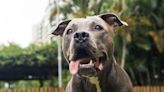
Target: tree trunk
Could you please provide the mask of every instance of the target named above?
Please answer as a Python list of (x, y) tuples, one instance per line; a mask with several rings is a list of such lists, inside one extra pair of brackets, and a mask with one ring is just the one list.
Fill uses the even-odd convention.
[(40, 86), (41, 87), (45, 86), (44, 85), (44, 81), (43, 80), (39, 80)]
[(125, 65), (126, 53), (126, 41), (124, 37), (123, 39), (122, 52), (121, 62), (121, 66), (123, 69)]

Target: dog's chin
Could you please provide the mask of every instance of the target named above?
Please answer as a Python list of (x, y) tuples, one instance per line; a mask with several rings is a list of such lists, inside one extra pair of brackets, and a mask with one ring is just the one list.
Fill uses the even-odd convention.
[(100, 70), (99, 70), (94, 67), (89, 67), (91, 68), (80, 68), (78, 72), (78, 75), (82, 77), (90, 77), (97, 76), (97, 75)]
[(87, 57), (79, 58), (75, 60), (70, 60), (69, 67), (69, 69), (72, 75), (77, 74), (83, 77), (88, 77), (97, 76), (99, 72), (103, 70), (103, 65), (106, 58), (106, 55), (105, 54), (101, 54), (101, 56), (94, 58)]

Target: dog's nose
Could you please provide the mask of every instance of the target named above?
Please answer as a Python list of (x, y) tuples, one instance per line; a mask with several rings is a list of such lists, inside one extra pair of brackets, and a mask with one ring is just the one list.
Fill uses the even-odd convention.
[(74, 38), (76, 42), (82, 42), (86, 41), (89, 37), (89, 33), (83, 32), (77, 32), (74, 34)]

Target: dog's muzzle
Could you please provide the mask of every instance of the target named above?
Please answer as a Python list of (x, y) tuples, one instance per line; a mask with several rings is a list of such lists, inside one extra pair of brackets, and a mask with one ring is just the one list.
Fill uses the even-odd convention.
[(77, 74), (81, 75), (82, 76), (93, 76), (97, 75), (97, 73), (103, 69), (103, 64), (106, 58), (106, 54), (103, 52), (99, 52), (96, 47), (96, 46), (94, 47), (92, 40), (91, 42), (91, 38), (89, 34), (90, 33), (88, 33), (84, 31), (82, 31), (74, 33), (73, 38), (73, 43), (71, 47), (73, 48), (71, 50), (70, 48), (70, 53), (71, 51), (69, 58), (69, 69), (72, 75)]

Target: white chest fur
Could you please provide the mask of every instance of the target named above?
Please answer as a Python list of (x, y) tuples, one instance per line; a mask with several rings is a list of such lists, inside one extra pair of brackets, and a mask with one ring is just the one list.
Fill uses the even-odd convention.
[(101, 89), (99, 83), (98, 77), (89, 77), (89, 81), (96, 86), (97, 92), (101, 92)]

